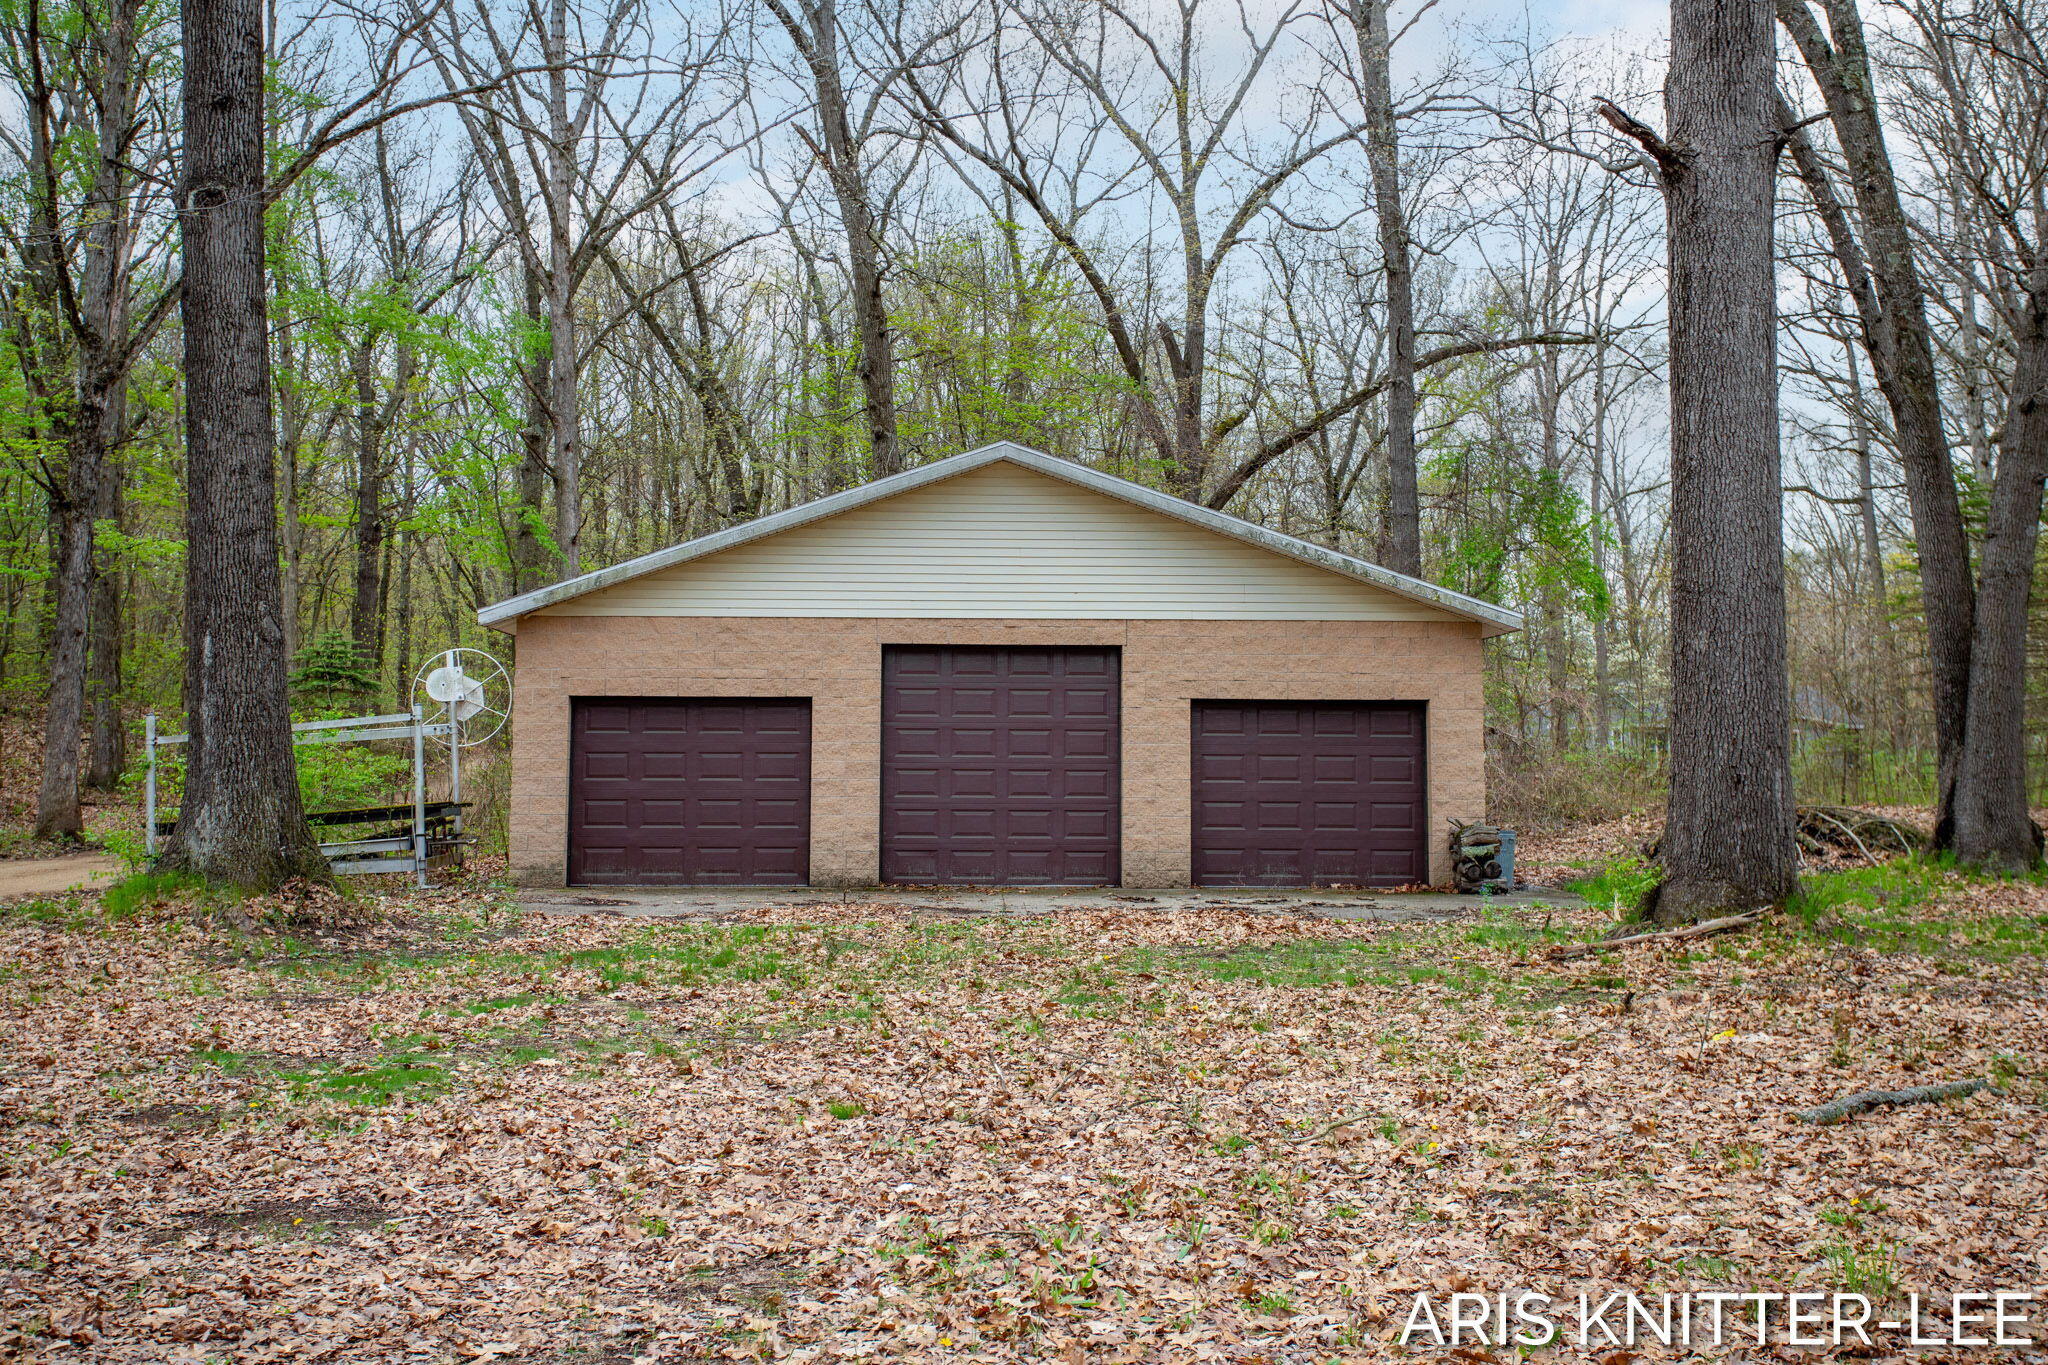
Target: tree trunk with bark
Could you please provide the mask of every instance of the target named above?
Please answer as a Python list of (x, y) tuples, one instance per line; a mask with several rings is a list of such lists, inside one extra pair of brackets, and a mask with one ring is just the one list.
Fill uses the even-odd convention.
[(840, 39), (836, 0), (805, 0), (793, 6), (769, 0), (769, 8), (789, 36), (809, 76), (819, 137), (812, 148), (831, 185), (847, 247), (850, 300), (858, 349), (856, 363), (870, 448), (870, 477), (884, 477), (903, 469), (895, 389), (895, 361), (884, 288), (883, 248), (878, 215), (867, 182), (862, 143), (853, 120), (841, 70)]
[(264, 13), (259, 0), (182, 0), (184, 155), (180, 188), (187, 461), (186, 676), (189, 739), (186, 790), (163, 864), (220, 883), (268, 891), (293, 878), (327, 880), (331, 874), (304, 817), (291, 742), (276, 515), (264, 241)]
[(572, 223), (576, 149), (573, 142), (568, 83), (567, 0), (552, 0), (544, 50), (552, 67), (548, 74), (547, 196), (548, 253), (547, 302), (549, 361), (547, 398), (556, 502), (555, 538), (563, 579), (580, 574), (582, 517), (582, 444), (579, 401), (579, 360), (574, 298), (578, 281)]
[(1388, 11), (1386, 0), (1360, 0), (1355, 15), (1363, 86), (1366, 148), (1371, 175), (1386, 298), (1388, 350), (1386, 382), (1388, 522), (1386, 568), (1420, 578), (1422, 563), (1416, 437), (1415, 329), (1410, 239), (1401, 188), (1398, 131), (1391, 86)]
[(96, 417), (81, 404), (67, 419), (66, 465), (52, 511), (57, 536), (52, 579), (54, 608), (49, 645), (49, 683), (44, 722), (44, 758), (34, 834), (39, 839), (77, 841), (84, 833), (80, 797), (80, 765), (85, 706), (89, 611), (93, 593), (93, 512), (98, 494), (100, 448)]
[(1672, 517), (1670, 794), (1660, 882), (1645, 909), (1658, 924), (1682, 924), (1783, 903), (1796, 885), (1795, 806), (1791, 785), (1774, 294), (1774, 182), (1780, 132), (1774, 110), (1774, 30), (1770, 0), (1674, 0), (1667, 96), (1668, 143), (1608, 107), (1609, 116), (1646, 146), (1660, 171), (1667, 208), (1673, 490)]
[(2040, 243), (2032, 269), (2019, 334), (2014, 339), (2016, 361), (1980, 559), (1979, 592), (1974, 619), (1964, 744), (1958, 765), (1951, 844), (1959, 861), (1997, 871), (2023, 872), (2041, 864), (2041, 836), (2028, 811), (2025, 750), (2026, 656), (2029, 605), (2042, 516), (2044, 479), (2048, 479), (2048, 243)]
[[(119, 3), (108, 10), (94, 53), (98, 66), (80, 74), (92, 106), (97, 151), (89, 183), (80, 257), (75, 270), (66, 262), (56, 199), (62, 150), (50, 137), (61, 95), (49, 86), (42, 52), (37, 54), (28, 86), (31, 205), (36, 235), (49, 238), (34, 245), (31, 276), (53, 320), (61, 317), (75, 351), (70, 393), (56, 425), (63, 442), (63, 468), (50, 484), (57, 549), (53, 565), (53, 615), (42, 778), (35, 827), (36, 837), (75, 840), (83, 834), (80, 788), (81, 743), (94, 650), (93, 611), (106, 594), (99, 581), (94, 524), (107, 502), (107, 464), (123, 419), (121, 399), (129, 364), (126, 299), (128, 254), (127, 143), (134, 119), (133, 65), (136, 36), (134, 7)], [(50, 40), (32, 9), (25, 40), (38, 48)]]
[[(92, 605), (89, 614), (89, 653), (87, 690), (90, 724), (85, 783), (95, 790), (110, 791), (118, 784), (126, 764), (126, 733), (121, 702), (121, 678), (124, 649), (124, 591), (117, 556), (96, 546)], [(102, 470), (99, 502), (95, 510), (95, 522), (119, 529), (123, 513), (122, 471), (111, 450)], [(125, 382), (113, 393), (109, 407), (109, 428), (118, 433), (126, 428)]]
[(380, 404), (375, 387), (375, 338), (373, 334), (358, 347), (351, 367), (355, 401), (356, 475), (354, 493), (354, 577), (350, 613), (350, 636), (363, 658), (378, 661), (379, 615), (385, 535), (383, 433)]

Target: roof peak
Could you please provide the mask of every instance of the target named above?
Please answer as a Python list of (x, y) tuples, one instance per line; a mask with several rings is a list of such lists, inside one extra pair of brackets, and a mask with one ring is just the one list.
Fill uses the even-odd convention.
[(551, 605), (892, 497), (999, 461), (1023, 467), (1253, 545), (1479, 622), (1488, 636), (1522, 628), (1521, 614), (1251, 522), (1005, 439), (990, 443), (715, 532), (494, 603), (477, 612), (479, 622), (494, 626)]

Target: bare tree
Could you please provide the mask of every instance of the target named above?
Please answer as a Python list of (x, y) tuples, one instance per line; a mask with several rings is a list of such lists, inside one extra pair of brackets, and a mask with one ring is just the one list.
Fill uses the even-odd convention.
[[(1989, 476), (1991, 510), (1973, 574), (1971, 543), (1950, 445), (1932, 313), (1940, 301), (1923, 268), (1928, 254), (1970, 255), (1967, 246), (1928, 244), (1917, 235), (1888, 143), (1877, 73), (1856, 0), (1797, 0), (1777, 0), (1777, 11), (1821, 97), (1850, 191), (1844, 196), (1825, 154), (1787, 104), (1779, 109), (1793, 158), (1857, 317), (1859, 339), (1890, 415), (1890, 440), (1901, 462), (1912, 516), (1931, 668), (1938, 767), (1936, 841), (1969, 862), (2005, 868), (2027, 867), (2039, 859), (2038, 837), (2026, 813), (2023, 711), (2026, 592), (2033, 570), (2042, 478), (2025, 443), (2027, 402), (2008, 407), (2003, 457), (1993, 463), (1978, 381), (1963, 386), (1976, 476)], [(1931, 73), (1906, 110), (1937, 110), (1920, 141), (1948, 171), (1957, 214), (1992, 226), (1983, 238), (1998, 248), (1954, 272), (1971, 286), (1984, 269), (2005, 286), (1984, 291), (2014, 347), (2013, 384), (2024, 384), (2028, 363), (2030, 272), (2041, 229), (2033, 216), (2044, 170), (2040, 128), (2025, 125), (2041, 99), (2040, 6), (2019, 0), (1909, 6), (1922, 42), (1910, 64)], [(1965, 307), (1975, 329), (1975, 297)]]
[(1934, 725), (1939, 757), (1937, 842), (1948, 843), (1952, 826), (1951, 807), (1964, 733), (1974, 598), (1967, 534), (1947, 448), (1926, 296), (1881, 121), (1856, 0), (1824, 0), (1831, 34), (1823, 32), (1808, 0), (1777, 0), (1777, 14), (1817, 83), (1847, 161), (1861, 237), (1796, 119), (1781, 107), (1778, 118), (1791, 132), (1792, 161), (1829, 233), (1847, 287), (1856, 303), (1874, 375), (1887, 403), (1913, 513), (1933, 684)]
[[(1986, 444), (1991, 466), (1984, 531), (1978, 551), (1964, 728), (1950, 811), (1954, 852), (1964, 862), (2000, 871), (2021, 872), (2042, 862), (2042, 834), (2028, 814), (2025, 747), (2026, 656), (2029, 600), (2035, 577), (2048, 457), (2048, 5), (2039, 0), (1984, 0), (1958, 5), (1921, 0), (1910, 7), (1917, 38), (1904, 117), (1945, 166), (1943, 182), (1957, 196), (1952, 211), (1968, 228), (1934, 243), (1946, 273), (1989, 300), (1994, 328), (2005, 338), (2012, 357), (2001, 424)], [(1981, 474), (1985, 456), (1972, 460)]]
[(837, 0), (763, 0), (791, 42), (802, 67), (811, 99), (815, 133), (806, 132), (804, 139), (830, 185), (846, 246), (851, 304), (858, 348), (857, 367), (869, 440), (871, 474), (878, 477), (896, 473), (904, 466), (898, 431), (895, 360), (884, 291), (884, 248), (881, 217), (870, 181), (871, 145), (891, 87), (902, 71), (884, 69), (857, 111), (849, 98), (843, 69), (845, 36)]
[[(581, 572), (584, 443), (578, 379), (586, 350), (579, 336), (578, 295), (605, 248), (653, 206), (672, 199), (723, 157), (726, 146), (714, 133), (735, 107), (740, 94), (726, 81), (723, 26), (703, 33), (682, 21), (673, 42), (657, 48), (655, 20), (644, 0), (610, 0), (591, 15), (563, 0), (549, 0), (506, 17), (485, 6), (443, 12), (435, 26), (435, 60), (448, 90), (478, 92), (455, 106), (519, 263), (529, 316), (545, 330), (545, 346), (536, 348), (525, 370), (530, 415), (521, 478), (522, 520), (535, 516), (544, 481), (554, 485), (553, 540), (562, 577)], [(514, 556), (514, 587), (532, 587), (543, 571), (529, 530), (526, 557)], [(637, 57), (623, 50), (629, 41), (639, 44)]]
[(1357, 45), (1367, 153), (1384, 280), (1387, 344), (1386, 391), (1387, 519), (1386, 566), (1415, 577), (1422, 574), (1421, 515), (1416, 470), (1416, 328), (1411, 245), (1401, 176), (1399, 131), (1391, 77), (1392, 42), (1387, 0), (1353, 0), (1347, 9)]

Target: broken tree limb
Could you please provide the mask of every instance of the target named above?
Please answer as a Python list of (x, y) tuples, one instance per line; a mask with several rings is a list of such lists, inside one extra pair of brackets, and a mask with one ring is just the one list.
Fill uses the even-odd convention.
[(1666, 942), (1698, 938), (1749, 926), (1759, 922), (1763, 912), (1759, 910), (1742, 914), (1716, 918), (1673, 929), (1635, 934), (1604, 940), (1558, 947), (1551, 950), (1548, 955), (1553, 960), (1568, 960), (1615, 948), (1634, 946), (1654, 942)]
[(1809, 1109), (1791, 1111), (1793, 1117), (1802, 1121), (1823, 1125), (1840, 1122), (1853, 1115), (1881, 1107), (1933, 1102), (1966, 1096), (1987, 1088), (1991, 1082), (1981, 1079), (1941, 1083), (1892, 1091), (1861, 1091)]
[(1313, 1142), (1321, 1139), (1341, 1128), (1369, 1120), (1384, 1117), (1379, 1111), (1363, 1110), (1343, 1115), (1324, 1124), (1306, 1135), (1284, 1139), (1298, 1144)]

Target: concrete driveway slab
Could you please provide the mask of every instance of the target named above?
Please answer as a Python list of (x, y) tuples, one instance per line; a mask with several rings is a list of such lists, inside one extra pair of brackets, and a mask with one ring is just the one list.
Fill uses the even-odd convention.
[(607, 888), (525, 889), (518, 894), (520, 906), (533, 912), (564, 915), (612, 915), (661, 919), (724, 919), (764, 907), (868, 905), (950, 917), (1030, 916), (1081, 909), (1140, 908), (1162, 911), (1198, 908), (1237, 908), (1254, 913), (1308, 914), (1357, 921), (1408, 922), (1467, 917), (1487, 906), (1578, 905), (1579, 898), (1567, 892), (1536, 888), (1502, 896), (1438, 892), (1391, 892), (1256, 888), (1082, 889), (1069, 888), (881, 887), (835, 890), (793, 888)]

